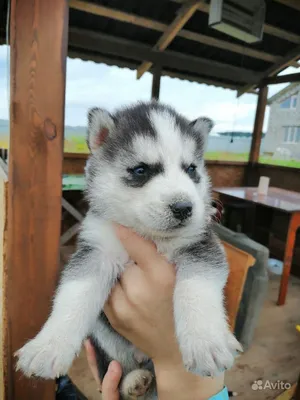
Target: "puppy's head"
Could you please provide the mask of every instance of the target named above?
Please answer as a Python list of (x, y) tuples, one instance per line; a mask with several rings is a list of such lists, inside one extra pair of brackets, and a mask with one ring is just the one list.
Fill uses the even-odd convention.
[(145, 235), (165, 237), (180, 235), (199, 229), (206, 223), (210, 212), (210, 187), (203, 159), (204, 149), (207, 137), (214, 124), (207, 118), (200, 118), (191, 122), (180, 115), (172, 108), (156, 102), (136, 104), (112, 114), (102, 109), (94, 108), (89, 111), (88, 143), (91, 153), (87, 169), (87, 193), (91, 208), (105, 218), (128, 226)]

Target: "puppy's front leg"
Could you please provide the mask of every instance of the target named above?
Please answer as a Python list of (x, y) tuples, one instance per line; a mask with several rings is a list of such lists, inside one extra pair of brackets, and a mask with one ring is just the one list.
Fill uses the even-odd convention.
[(64, 270), (54, 301), (52, 313), (38, 335), (17, 352), (18, 360), (17, 367), (27, 376), (35, 375), (44, 378), (54, 378), (67, 372), (76, 354), (80, 351), (83, 340), (91, 331), (122, 267), (127, 254), (123, 253), (124, 259), (120, 257), (112, 261), (112, 256), (108, 257), (98, 248), (94, 248), (82, 241), (76, 252)]
[[(177, 280), (174, 293), (174, 313), (176, 332), (182, 354), (184, 364), (187, 370), (203, 376), (215, 376), (232, 366), (237, 352), (242, 351), (241, 347), (229, 328), (223, 302), (223, 289), (226, 279), (227, 273), (227, 269), (225, 260), (218, 265), (217, 261), (208, 260), (208, 255), (204, 253), (203, 260), (199, 259), (197, 263), (193, 262), (180, 264), (177, 264)], [(221, 256), (218, 260), (222, 260)]]

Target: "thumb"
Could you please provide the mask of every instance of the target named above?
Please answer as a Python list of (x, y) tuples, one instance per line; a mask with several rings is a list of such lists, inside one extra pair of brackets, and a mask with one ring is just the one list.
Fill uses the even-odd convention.
[(136, 262), (141, 269), (153, 270), (157, 266), (161, 265), (162, 261), (162, 257), (157, 251), (156, 247), (154, 243), (143, 238), (130, 229), (125, 227), (121, 225), (115, 225), (115, 231), (117, 236), (121, 242), (128, 254), (131, 259)]
[(118, 400), (120, 399), (119, 392), (119, 383), (122, 375), (122, 371), (121, 366), (118, 362), (114, 361), (112, 361), (109, 366), (106, 374), (103, 380), (102, 387), (102, 400)]

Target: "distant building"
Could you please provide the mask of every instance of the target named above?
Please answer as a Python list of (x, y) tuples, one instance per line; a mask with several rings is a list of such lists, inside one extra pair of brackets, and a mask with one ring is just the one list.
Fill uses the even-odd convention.
[(264, 142), (264, 153), (274, 154), (279, 149), (290, 153), (294, 158), (300, 158), (300, 83), (292, 83), (267, 100), (270, 107), (270, 112), (267, 133)]

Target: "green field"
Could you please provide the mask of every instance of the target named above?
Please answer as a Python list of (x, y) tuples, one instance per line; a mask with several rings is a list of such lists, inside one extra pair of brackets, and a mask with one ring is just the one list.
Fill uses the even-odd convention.
[[(64, 150), (67, 153), (89, 153), (88, 148), (85, 139), (84, 135), (82, 136), (70, 136), (65, 139)], [(241, 153), (237, 154), (228, 152), (209, 152), (204, 155), (206, 160), (232, 161), (243, 162), (248, 162), (249, 153)], [(259, 160), (261, 163), (282, 166), (297, 168), (300, 168), (300, 161), (294, 160), (275, 160), (270, 157), (261, 156)], [(7, 148), (8, 141), (4, 139), (0, 141), (0, 148)]]
[[(208, 160), (232, 161), (248, 162), (249, 153), (242, 153), (238, 154), (226, 152), (210, 152), (205, 154), (205, 159)], [(300, 168), (300, 161), (296, 160), (275, 160), (272, 158), (263, 156), (259, 158), (259, 162), (264, 164), (268, 164), (282, 166), (297, 168)]]

